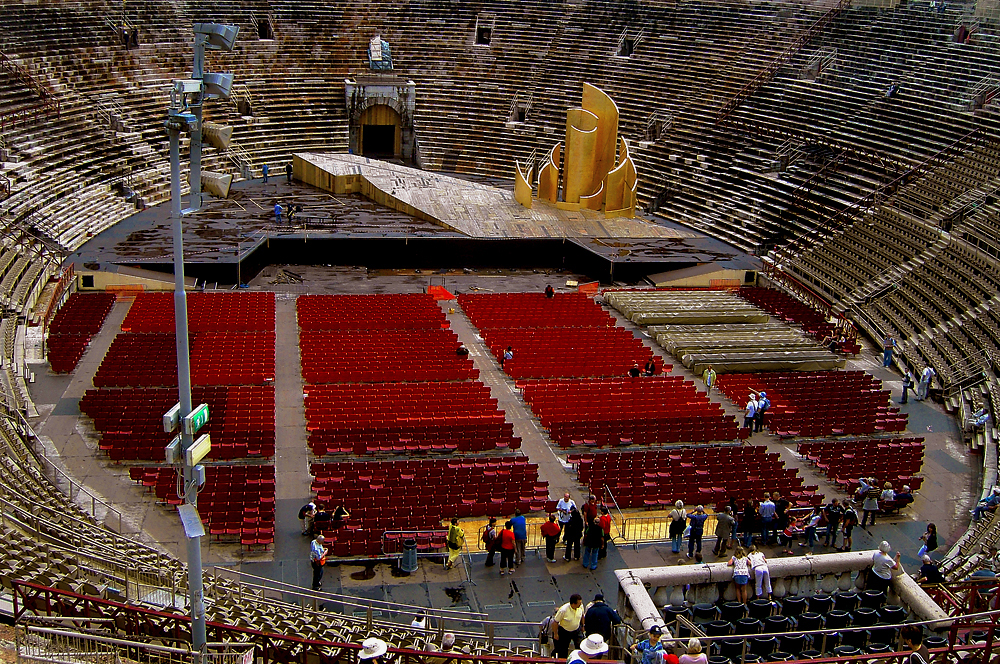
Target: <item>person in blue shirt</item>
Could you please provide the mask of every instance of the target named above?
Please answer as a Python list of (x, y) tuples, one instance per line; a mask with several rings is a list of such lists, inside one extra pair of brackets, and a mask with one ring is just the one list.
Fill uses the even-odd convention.
[(654, 625), (649, 628), (649, 637), (648, 641), (638, 641), (631, 646), (633, 657), (632, 661), (641, 664), (653, 664), (658, 660), (657, 654), (664, 651), (664, 647), (660, 640), (662, 631), (660, 626)]
[(693, 557), (695, 550), (700, 554), (702, 550), (702, 541), (705, 521), (709, 518), (702, 505), (698, 505), (693, 513), (688, 515), (690, 527), (687, 558)]
[(262, 165), (262, 170), (263, 182), (266, 183), (268, 182), (269, 171), (269, 167), (266, 163)]
[(515, 516), (510, 520), (515, 538), (515, 565), (519, 565), (523, 563), (525, 558), (525, 552), (527, 539), (526, 518), (521, 514), (520, 510), (515, 510)]
[(776, 504), (772, 501), (769, 493), (764, 493), (764, 499), (759, 506), (758, 511), (761, 522), (761, 542), (766, 545), (769, 541), (772, 533), (774, 519), (776, 512)]

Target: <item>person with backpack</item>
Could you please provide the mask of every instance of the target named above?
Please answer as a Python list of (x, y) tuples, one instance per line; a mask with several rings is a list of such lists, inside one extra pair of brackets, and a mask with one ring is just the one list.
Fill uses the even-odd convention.
[(484, 546), (487, 551), (487, 556), (485, 562), (485, 567), (492, 567), (495, 563), (494, 559), (499, 542), (498, 533), (496, 529), (497, 517), (490, 517), (489, 521), (482, 534), (482, 541)]
[(313, 528), (314, 518), (317, 512), (317, 506), (315, 502), (311, 501), (299, 509), (298, 518), (302, 523), (302, 535), (311, 537)]
[(675, 504), (675, 509), (669, 513), (670, 524), (669, 525), (669, 535), (671, 538), (672, 554), (676, 554), (680, 553), (683, 536), (687, 523), (687, 514), (684, 508), (684, 502), (678, 499)]
[(858, 523), (858, 516), (853, 504), (850, 500), (845, 500), (844, 507), (844, 513), (842, 518), (843, 528), (843, 547), (837, 547), (837, 551), (851, 551), (852, 543), (852, 535), (853, 529)]
[(459, 522), (457, 518), (452, 518), (447, 538), (448, 557), (445, 567), (446, 571), (452, 569), (460, 556), (466, 543), (465, 533), (464, 529), (459, 526)]

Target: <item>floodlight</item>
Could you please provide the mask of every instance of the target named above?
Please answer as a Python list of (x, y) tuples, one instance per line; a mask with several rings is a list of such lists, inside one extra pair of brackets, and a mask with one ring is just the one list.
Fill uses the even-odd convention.
[(222, 125), (214, 122), (205, 121), (202, 128), (203, 137), (208, 143), (217, 149), (222, 150), (226, 150), (231, 140), (233, 129), (231, 126)]
[(185, 461), (188, 466), (193, 467), (207, 455), (211, 449), (211, 441), (210, 434), (203, 434), (189, 447), (184, 452)]
[(233, 82), (233, 74), (229, 73), (204, 73), (203, 78), (205, 99), (226, 98), (230, 97), (230, 92)]
[(223, 49), (229, 51), (233, 49), (239, 30), (239, 26), (213, 23), (194, 23), (193, 30), (196, 35), (205, 35), (206, 47), (212, 49)]

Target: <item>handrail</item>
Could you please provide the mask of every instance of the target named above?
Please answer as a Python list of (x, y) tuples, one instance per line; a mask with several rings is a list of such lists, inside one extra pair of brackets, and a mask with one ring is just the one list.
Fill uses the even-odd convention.
[(776, 265), (781, 263), (783, 259), (794, 258), (793, 251), (801, 252), (809, 245), (819, 242), (840, 222), (844, 223), (871, 208), (881, 204), (901, 186), (909, 183), (914, 177), (922, 174), (938, 166), (967, 143), (975, 144), (986, 136), (982, 127), (969, 132), (891, 181), (855, 201), (849, 206), (829, 216), (812, 229), (796, 236), (789, 243), (774, 250), (774, 260)]
[(23, 67), (12, 60), (4, 53), (0, 51), (0, 66), (13, 76), (35, 92), (39, 97), (44, 107), (53, 107), (58, 118), (60, 114), (60, 103), (55, 94), (49, 87), (40, 81), (27, 70)]
[(851, 0), (840, 0), (836, 6), (832, 8), (815, 22), (784, 51), (775, 58), (725, 104), (719, 112), (716, 119), (716, 125), (721, 124), (761, 87), (772, 81), (779, 69), (797, 53), (831, 22), (851, 6)]
[[(618, 512), (621, 520), (621, 524), (619, 527), (619, 536), (625, 538), (622, 534), (626, 520), (622, 511), (608, 485), (604, 483), (603, 487), (604, 491), (610, 498), (615, 508)], [(612, 515), (612, 519), (614, 522), (614, 518)]]

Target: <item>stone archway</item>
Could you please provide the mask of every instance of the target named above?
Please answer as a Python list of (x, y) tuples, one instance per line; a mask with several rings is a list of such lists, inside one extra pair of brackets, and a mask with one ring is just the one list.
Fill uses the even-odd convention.
[[(409, 163), (414, 160), (415, 146), (413, 122), (415, 83), (399, 78), (385, 75), (377, 77), (358, 77), (356, 81), (347, 81), (346, 93), (350, 119), (349, 136), (349, 146), (352, 153), (380, 158), (397, 158)], [(391, 130), (392, 150), (386, 149)]]

